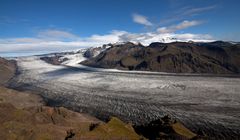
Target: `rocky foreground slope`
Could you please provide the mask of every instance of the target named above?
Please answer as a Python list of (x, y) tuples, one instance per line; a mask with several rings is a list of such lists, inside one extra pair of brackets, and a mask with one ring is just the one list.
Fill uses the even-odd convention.
[[(203, 135), (196, 134), (192, 132), (180, 123), (172, 119), (168, 115), (158, 120), (152, 122), (145, 126), (138, 126), (134, 129), (131, 124), (127, 124), (115, 117), (110, 118), (106, 123), (99, 120), (95, 118), (82, 113), (73, 112), (63, 107), (51, 107), (45, 106), (43, 101), (39, 96), (28, 93), (21, 92), (1, 87), (0, 88), (0, 137), (5, 140), (20, 139), (24, 139), (41, 140), (45, 139), (58, 140), (76, 140), (85, 139), (92, 140), (90, 139), (103, 140), (117, 140), (121, 139), (128, 140), (134, 140), (147, 139), (142, 136), (144, 136), (150, 139), (189, 139), (206, 139), (207, 137)], [(138, 134), (134, 131), (136, 130)]]
[(51, 107), (45, 106), (39, 102), (40, 99), (35, 96), (31, 94), (20, 92), (13, 90), (1, 87), (0, 90), (0, 135), (1, 139), (7, 140), (14, 139), (50, 139), (54, 140), (75, 139), (109, 139), (114, 138), (119, 139), (123, 138), (128, 139), (140, 139), (141, 137), (136, 133), (131, 125), (126, 124), (120, 120), (116, 118), (111, 118), (109, 122), (105, 123), (93, 117), (84, 114), (71, 111), (63, 107)]
[(128, 70), (140, 70), (165, 72), (182, 73), (203, 73), (226, 74), (236, 74), (240, 73), (240, 44), (236, 44), (225, 42), (219, 41), (208, 43), (183, 42), (161, 43), (158, 42), (150, 44), (149, 46), (144, 46), (140, 44), (135, 44), (128, 42), (123, 44), (113, 45), (109, 48), (96, 56), (81, 62), (81, 64), (89, 66), (107, 68), (114, 68)]
[(7, 60), (3, 58), (0, 57), (0, 85), (4, 84), (5, 83), (15, 74), (16, 70), (16, 62), (12, 60)]

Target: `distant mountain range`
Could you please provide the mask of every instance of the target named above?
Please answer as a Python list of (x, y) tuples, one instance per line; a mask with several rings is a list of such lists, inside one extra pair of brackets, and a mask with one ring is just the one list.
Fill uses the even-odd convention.
[[(98, 49), (92, 49), (85, 52), (85, 56), (89, 58), (86, 60), (81, 62), (81, 64), (93, 67), (109, 68), (113, 68), (125, 70), (131, 70), (154, 71), (160, 72), (183, 73), (203, 73), (226, 74), (240, 74), (240, 44), (231, 42), (216, 41), (214, 42), (205, 43), (193, 42), (180, 42), (164, 43), (156, 42), (152, 43), (148, 46), (144, 46), (140, 44), (136, 44), (128, 42), (121, 44), (108, 44), (109, 48), (105, 46), (104, 50), (101, 50), (102, 46)], [(99, 52), (93, 52), (97, 50)]]

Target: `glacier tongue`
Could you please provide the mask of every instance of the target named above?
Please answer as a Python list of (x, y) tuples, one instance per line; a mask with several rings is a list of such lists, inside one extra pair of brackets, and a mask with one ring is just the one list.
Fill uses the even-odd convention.
[(239, 125), (240, 119), (240, 85), (240, 78), (214, 77), (188, 76), (179, 75), (148, 72), (121, 71), (117, 70), (92, 68), (80, 65), (79, 62), (85, 59), (82, 53), (68, 54), (62, 56), (70, 59), (62, 65), (52, 65), (40, 60), (38, 56), (31, 57), (17, 58), (20, 73), (13, 81), (12, 86), (25, 89), (29, 89), (38, 92), (44, 97), (53, 101), (57, 105), (70, 107), (78, 111), (86, 112), (100, 117), (107, 116), (117, 116), (122, 119), (128, 121), (138, 124), (145, 123), (160, 117), (164, 114), (168, 114), (181, 121), (189, 128), (196, 131), (200, 128), (211, 131), (216, 135), (220, 132), (227, 135), (233, 132), (240, 133)]

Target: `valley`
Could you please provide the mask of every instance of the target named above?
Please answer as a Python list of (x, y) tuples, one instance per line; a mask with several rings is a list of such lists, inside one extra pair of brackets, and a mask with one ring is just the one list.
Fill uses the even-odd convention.
[(22, 57), (16, 59), (19, 69), (19, 73), (11, 82), (10, 87), (22, 90), (30, 90), (39, 93), (47, 101), (49, 105), (56, 106), (63, 106), (81, 112), (87, 113), (104, 120), (110, 116), (115, 116), (125, 121), (138, 125), (149, 123), (149, 122), (165, 115), (169, 115), (183, 123), (187, 127), (196, 132), (200, 129), (205, 132), (208, 136), (218, 138), (239, 138), (240, 130), (239, 131), (240, 113), (240, 97), (239, 93), (240, 89), (239, 85), (240, 78), (229, 77), (201, 76), (185, 75), (157, 73), (135, 71), (124, 71), (112, 69), (108, 69), (92, 68), (78, 64), (84, 58), (81, 52), (78, 56), (78, 61), (67, 61), (62, 65), (52, 65), (40, 59), (40, 56)]

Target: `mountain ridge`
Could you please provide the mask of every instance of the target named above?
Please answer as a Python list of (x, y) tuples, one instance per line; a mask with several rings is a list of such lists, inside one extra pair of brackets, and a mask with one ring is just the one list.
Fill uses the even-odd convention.
[(158, 72), (183, 73), (203, 73), (226, 74), (240, 74), (240, 44), (233, 44), (228, 42), (218, 41), (206, 43), (196, 42), (173, 42), (169, 43), (153, 42), (148, 46), (144, 46), (141, 44), (136, 44), (129, 42), (123, 44), (111, 45), (111, 47), (102, 52), (98, 55), (90, 58), (80, 63), (81, 64), (93, 67), (109, 68), (113, 68), (125, 70), (157, 71)]

